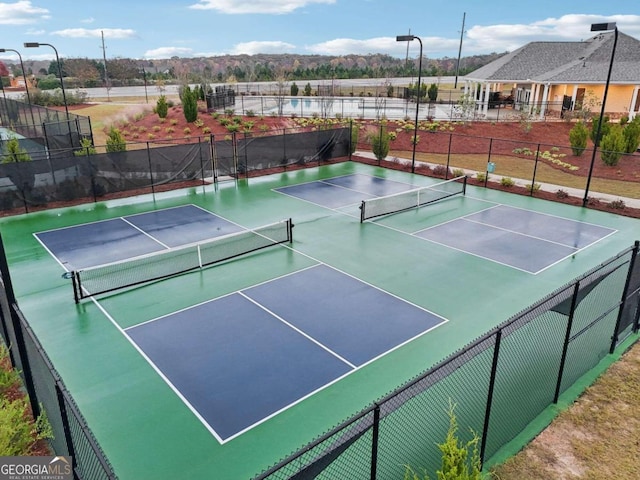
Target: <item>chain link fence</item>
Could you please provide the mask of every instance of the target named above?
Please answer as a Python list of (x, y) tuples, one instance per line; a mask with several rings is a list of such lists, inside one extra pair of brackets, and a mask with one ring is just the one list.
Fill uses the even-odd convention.
[[(20, 146), (30, 153), (37, 154), (47, 151), (74, 149), (80, 147), (82, 138), (89, 138), (93, 144), (93, 136), (89, 117), (76, 115), (75, 114), (28, 103), (4, 97), (6, 98), (0, 99), (0, 124), (24, 138), (19, 139)], [(0, 137), (0, 152), (4, 151), (2, 144), (3, 140)]]
[(57, 455), (71, 456), (74, 478), (81, 480), (87, 479), (106, 480), (117, 478), (111, 466), (75, 402), (17, 304), (14, 294), (3, 244), (0, 237), (0, 318), (2, 339), (9, 347), (11, 364), (19, 371), (29, 397), (30, 406), (35, 418), (45, 413), (53, 431), (53, 437), (49, 442), (51, 450)]
[(272, 132), (268, 135), (260, 133), (237, 133), (221, 136), (211, 135), (186, 139), (188, 143), (150, 142), (127, 145), (128, 151), (105, 153), (92, 153), (88, 150), (66, 150), (35, 156), (30, 162), (2, 163), (0, 155), (0, 210), (14, 213), (19, 210), (25, 212), (75, 203), (105, 200), (125, 193), (136, 194), (153, 193), (169, 188), (203, 185), (228, 178), (238, 178), (268, 172), (317, 165), (339, 158), (347, 158), (350, 153), (350, 127), (339, 127), (325, 130), (307, 131), (300, 129), (285, 129)]
[(478, 435), (480, 456), (482, 463), (514, 438), (545, 409), (558, 401), (559, 396), (629, 336), (638, 332), (640, 311), (640, 280), (639, 241), (633, 246), (552, 293), (437, 365), (259, 475), (256, 479), (350, 479), (403, 478), (407, 464), (416, 472), (435, 472), (441, 465), (441, 453), (438, 446), (446, 437), (449, 425), (448, 409), (454, 403), (461, 443), (471, 441), (474, 431)]

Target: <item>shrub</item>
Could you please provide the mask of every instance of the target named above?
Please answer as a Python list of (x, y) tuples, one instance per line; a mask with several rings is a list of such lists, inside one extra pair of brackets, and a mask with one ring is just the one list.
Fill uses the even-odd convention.
[(1, 163), (10, 163), (27, 162), (32, 160), (29, 154), (26, 149), (21, 147), (18, 139), (12, 136), (6, 143), (3, 153)]
[(290, 95), (295, 97), (296, 96), (297, 96), (299, 92), (299, 88), (295, 82), (293, 82), (290, 88)]
[(604, 163), (609, 166), (616, 166), (625, 151), (625, 137), (623, 136), (622, 129), (619, 125), (612, 125), (609, 129), (608, 133), (602, 137), (602, 140), (600, 145), (601, 149), (601, 158)]
[(608, 206), (613, 209), (621, 209), (621, 210), (625, 208), (625, 202), (621, 199), (617, 199), (619, 200), (614, 200), (610, 202), (609, 202)]
[(502, 178), (501, 179), (501, 185), (508, 188), (512, 187), (515, 185), (515, 181), (512, 178), (508, 177), (504, 177)]
[[(597, 130), (601, 120), (600, 116), (593, 118), (592, 122), (592, 126), (590, 136), (591, 139), (594, 144), (599, 145), (600, 141), (596, 141)], [(602, 121), (602, 125), (600, 131), (600, 140), (604, 138), (608, 134), (611, 127), (608, 116), (604, 116), (604, 120)]]
[(178, 124), (178, 121), (175, 119), (171, 119), (170, 122), (171, 125), (174, 126)]
[(160, 118), (166, 118), (168, 113), (168, 106), (165, 95), (161, 95), (158, 99), (156, 103), (156, 107), (155, 108), (156, 112)]
[(454, 178), (457, 178), (465, 175), (464, 169), (456, 168), (454, 170), (453, 168), (452, 174)]
[(377, 160), (383, 160), (388, 155), (389, 151), (389, 135), (384, 127), (381, 127), (377, 133), (372, 136), (371, 140), (372, 150)]
[(579, 156), (583, 153), (586, 148), (587, 144), (587, 140), (589, 135), (588, 129), (583, 122), (579, 121), (574, 126), (569, 133), (569, 138), (572, 151), (574, 155)]
[(193, 123), (197, 128), (201, 128), (204, 127), (205, 124), (204, 123), (201, 119), (196, 119)]
[[(126, 144), (124, 138), (121, 133), (118, 129), (112, 126), (109, 131), (108, 137), (106, 141), (106, 150), (108, 153), (115, 152), (119, 152), (126, 151)], [(134, 138), (137, 138), (138, 134), (134, 134)]]
[(533, 185), (531, 184), (526, 184), (525, 187), (526, 189), (531, 191), (535, 193), (536, 192), (538, 192), (541, 188), (541, 184), (539, 183), (534, 183)]
[(624, 151), (629, 154), (633, 153), (637, 150), (640, 145), (640, 116), (636, 116), (630, 123), (626, 124), (623, 130), (623, 135), (625, 143), (625, 147)]
[(238, 132), (240, 129), (240, 125), (235, 123), (231, 123), (225, 126), (229, 132)]
[(569, 197), (569, 195), (565, 190), (561, 189), (560, 189), (556, 191), (556, 197), (560, 199), (565, 199)]
[(351, 138), (350, 153), (352, 154), (356, 151), (357, 147), (359, 132), (359, 130), (356, 125), (355, 127), (352, 120), (351, 123)]
[(430, 101), (436, 101), (438, 94), (438, 88), (437, 84), (433, 83), (428, 87), (427, 94)]
[(74, 151), (74, 156), (86, 156), (97, 153), (95, 148), (92, 143), (90, 138), (83, 137), (81, 140), (81, 149)]
[(182, 93), (181, 97), (183, 106), (183, 113), (186, 121), (190, 123), (196, 121), (198, 113), (197, 106), (197, 92), (191, 90), (189, 86), (187, 85), (182, 89)]
[(442, 165), (435, 165), (433, 169), (433, 174), (437, 176), (443, 177), (443, 178), (450, 175), (451, 173), (446, 166)]
[(155, 132), (159, 132), (161, 129), (161, 127), (157, 125), (153, 127), (153, 131)]
[(189, 127), (185, 127), (183, 130), (183, 132), (185, 135), (189, 135), (191, 133), (191, 129)]
[(482, 172), (477, 172), (476, 174), (476, 178), (479, 182), (483, 182), (488, 181), (489, 177), (486, 173)]
[(255, 111), (253, 110), (246, 110), (245, 114), (246, 114), (247, 117), (255, 117), (256, 115)]

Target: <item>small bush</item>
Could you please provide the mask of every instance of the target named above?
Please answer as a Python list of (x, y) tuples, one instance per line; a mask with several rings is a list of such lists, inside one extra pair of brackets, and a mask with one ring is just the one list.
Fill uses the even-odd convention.
[(609, 130), (609, 132), (603, 137), (600, 145), (601, 149), (601, 156), (602, 160), (607, 166), (616, 166), (625, 151), (626, 144), (624, 135), (623, 137), (622, 128), (618, 125), (613, 125)]
[(569, 197), (569, 195), (565, 190), (561, 189), (560, 189), (556, 191), (556, 197), (560, 199), (565, 199)]
[(465, 175), (464, 169), (456, 168), (454, 170), (453, 168), (452, 174), (454, 178), (457, 178)]
[(253, 110), (246, 110), (245, 114), (246, 114), (247, 117), (255, 117), (256, 115), (255, 111)]
[(617, 209), (621, 210), (625, 208), (626, 207), (625, 202), (621, 199), (617, 199), (619, 200), (614, 200), (610, 202), (609, 202), (608, 206), (613, 209)]
[(512, 178), (508, 177), (503, 177), (500, 182), (502, 186), (509, 188), (514, 186), (515, 185), (515, 181)]
[(448, 170), (446, 166), (442, 165), (436, 165), (433, 169), (433, 174), (437, 176), (443, 177), (450, 176), (451, 174), (450, 170)]
[(185, 127), (183, 130), (183, 132), (185, 135), (189, 135), (191, 133), (191, 129), (189, 127)]
[(534, 192), (534, 193), (539, 191), (541, 188), (541, 184), (539, 183), (534, 183), (533, 185), (529, 184), (526, 184), (525, 187), (526, 189)]
[(633, 121), (625, 125), (623, 131), (623, 135), (625, 143), (625, 153), (630, 154), (635, 153), (640, 145), (640, 116), (635, 116)]
[(166, 118), (168, 113), (168, 108), (169, 108), (167, 103), (166, 98), (163, 94), (158, 99), (155, 108), (156, 112), (160, 118)]
[(570, 144), (574, 155), (579, 156), (583, 153), (586, 148), (589, 134), (587, 127), (585, 126), (583, 122), (577, 122), (574, 127), (570, 130), (569, 135)]
[[(117, 128), (111, 127), (109, 131), (108, 137), (106, 141), (106, 150), (108, 153), (113, 152), (117, 152), (126, 151), (126, 143), (121, 133)], [(134, 138), (137, 138), (138, 134), (134, 134)]]
[(479, 182), (483, 182), (488, 181), (489, 177), (486, 173), (482, 172), (477, 172), (475, 177)]
[(170, 122), (171, 125), (174, 126), (178, 124), (178, 123), (177, 119), (171, 119)]

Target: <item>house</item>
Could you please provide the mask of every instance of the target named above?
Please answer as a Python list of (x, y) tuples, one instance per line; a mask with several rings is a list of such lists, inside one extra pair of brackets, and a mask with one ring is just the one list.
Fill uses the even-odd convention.
[[(567, 112), (584, 109), (599, 114), (609, 70), (616, 32), (610, 31), (600, 33), (585, 41), (575, 42), (532, 42), (466, 75), (464, 91), (478, 100), (478, 113), (486, 115), (489, 109), (502, 92), (508, 91), (515, 109), (527, 111), (542, 118), (553, 116), (565, 116)], [(605, 108), (605, 113), (613, 120), (626, 115), (632, 118), (640, 112), (640, 41), (621, 32), (617, 32), (618, 36)]]

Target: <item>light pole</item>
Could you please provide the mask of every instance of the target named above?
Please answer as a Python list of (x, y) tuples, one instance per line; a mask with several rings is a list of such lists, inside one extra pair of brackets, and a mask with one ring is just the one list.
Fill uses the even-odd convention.
[(47, 43), (29, 42), (25, 42), (24, 45), (25, 48), (36, 48), (42, 46), (48, 46), (52, 48), (55, 53), (61, 87), (66, 116), (69, 122), (69, 114), (63, 80), (62, 69), (59, 58), (57, 49), (52, 45)]
[(35, 121), (33, 113), (32, 104), (28, 87), (28, 83), (24, 66), (22, 58), (20, 54), (17, 50), (11, 49), (0, 48), (0, 53), (4, 53), (9, 51), (14, 52), (18, 55), (23, 75), (25, 86), (26, 94), (32, 120), (32, 125), (35, 126)]
[(591, 24), (591, 31), (607, 31), (614, 30), (614, 40), (603, 96), (600, 116), (596, 133), (592, 155), (585, 192), (582, 204), (584, 208), (588, 202), (588, 195), (593, 171), (595, 162), (596, 152), (600, 142), (600, 137), (602, 125), (604, 121), (605, 107), (615, 54), (618, 37), (618, 31), (616, 23), (605, 23)]
[(421, 73), (422, 55), (423, 45), (421, 40), (418, 36), (412, 35), (400, 35), (396, 37), (396, 41), (401, 42), (407, 42), (415, 40), (418, 40), (420, 47), (418, 77), (417, 85), (416, 104), (416, 108), (413, 143), (411, 172), (415, 174), (415, 162), (417, 138), (419, 113), (421, 90)]
[(148, 105), (147, 83), (146, 75), (146, 71), (144, 67), (144, 66), (141, 67), (143, 74), (144, 84), (145, 96), (145, 100)]

